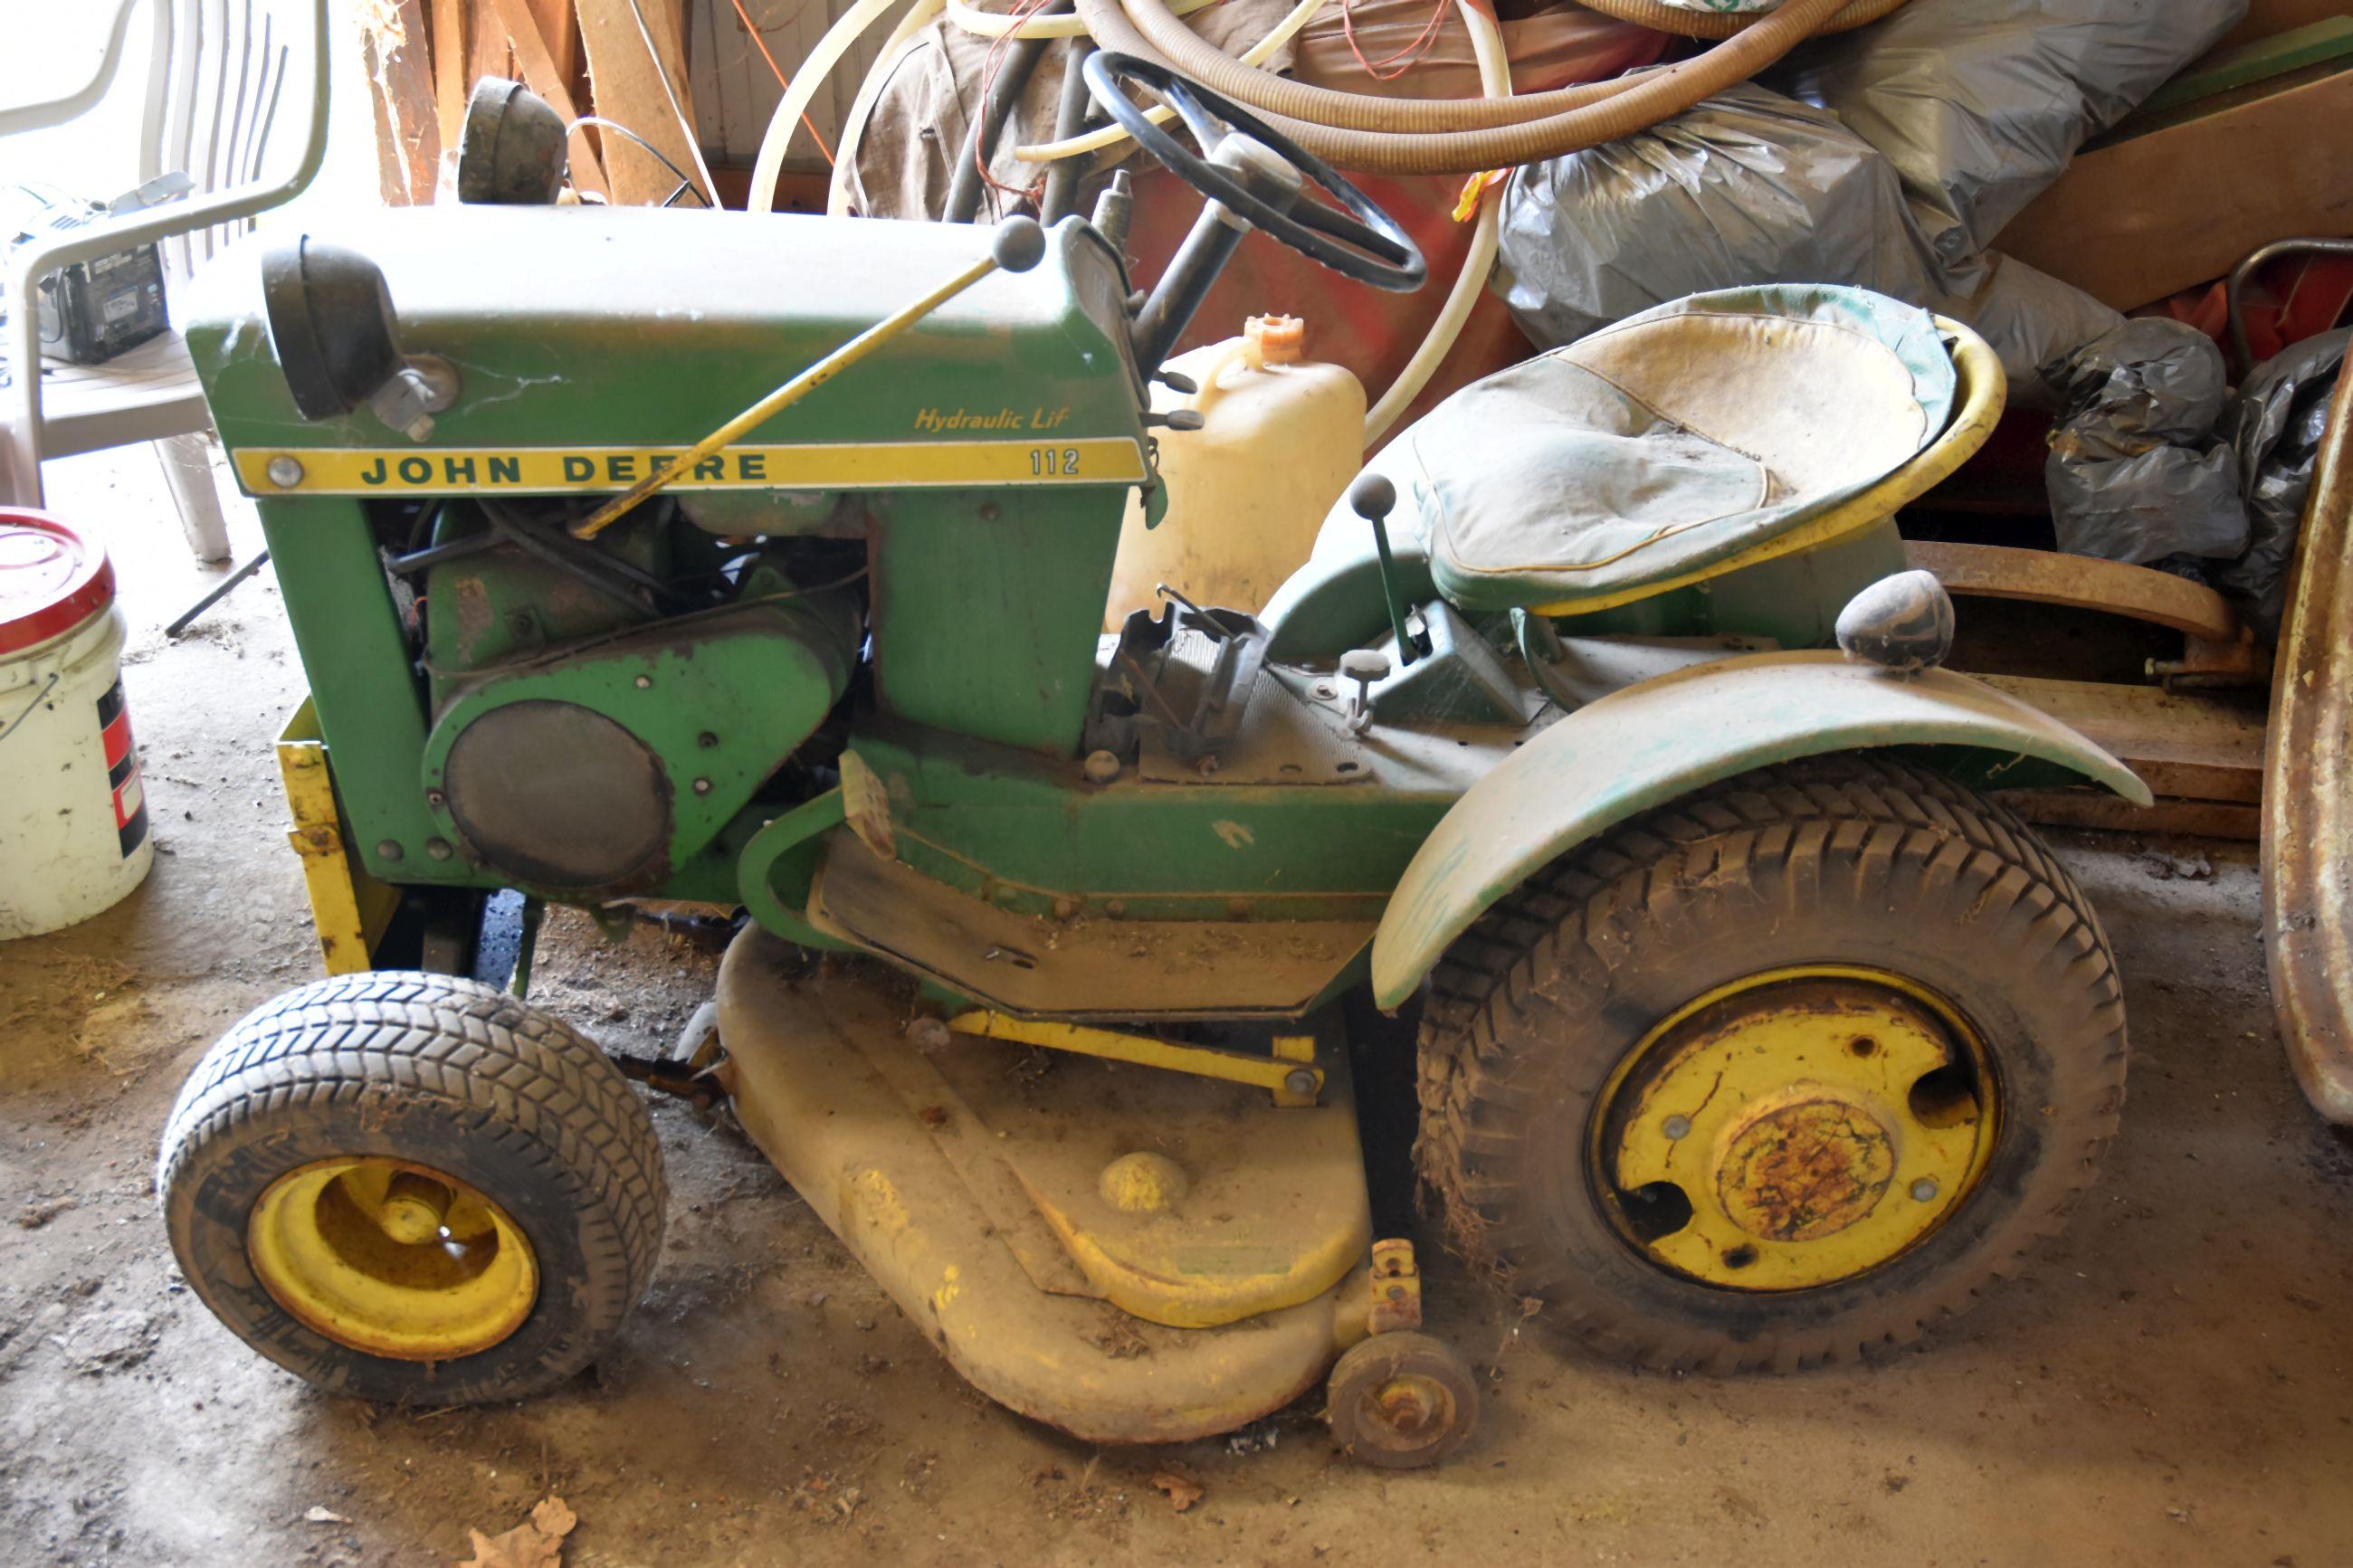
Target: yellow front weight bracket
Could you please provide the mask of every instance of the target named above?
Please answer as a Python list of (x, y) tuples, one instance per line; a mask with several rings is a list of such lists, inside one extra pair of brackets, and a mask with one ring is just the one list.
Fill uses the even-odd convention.
[(363, 973), (372, 968), (372, 950), (398, 906), (397, 890), (370, 875), (349, 852), (327, 755), (312, 702), (307, 697), (277, 738), (276, 750), (290, 819), (288, 839), (301, 859), (307, 894), (326, 973), (331, 975)]
[(1315, 1105), (1324, 1080), (1324, 1068), (1314, 1064), (1314, 1036), (1275, 1036), (1269, 1055), (1174, 1042), (1155, 1037), (1058, 1022), (1022, 1019), (989, 1010), (973, 1010), (948, 1019), (947, 1027), (955, 1032), (1134, 1064), (1265, 1089), (1278, 1107), (1293, 1108)]

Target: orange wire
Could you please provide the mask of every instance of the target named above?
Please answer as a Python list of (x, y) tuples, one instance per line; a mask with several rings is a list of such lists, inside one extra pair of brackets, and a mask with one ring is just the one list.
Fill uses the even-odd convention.
[[(1407, 73), (1435, 45), (1450, 5), (1450, 0), (1437, 0), (1429, 21), (1416, 37), (1397, 51), (1377, 62), (1368, 60), (1361, 50), (1353, 27), (1353, 0), (1340, 0), (1344, 37), (1359, 65), (1377, 80), (1394, 80)], [(1403, 60), (1396, 70), (1384, 72), (1380, 68)]]
[(1003, 56), (1014, 44), (1018, 25), (1043, 11), (1050, 0), (1017, 0), (1010, 14), (1013, 26), (993, 39), (984, 58), (976, 117), (983, 128), (982, 138), (976, 139), (975, 161), (977, 175), (987, 185), (1001, 193), (1037, 203), (1041, 200), (1045, 181), (1042, 174), (1028, 187), (1012, 186), (995, 177), (976, 142), (984, 138), (987, 104), (1003, 61)]
[[(764, 37), (746, 11), (742, 0), (732, 0), (734, 9), (747, 32), (774, 73), (780, 86), (789, 91), (789, 79), (765, 45)], [(830, 167), (836, 163), (835, 154), (827, 145), (805, 110), (801, 116), (801, 121)]]

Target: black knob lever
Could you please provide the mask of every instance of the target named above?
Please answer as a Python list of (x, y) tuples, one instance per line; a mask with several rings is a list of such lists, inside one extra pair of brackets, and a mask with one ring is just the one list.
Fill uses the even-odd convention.
[(1352, 483), (1347, 495), (1352, 509), (1370, 525), (1376, 542), (1383, 595), (1402, 665), (1411, 665), (1421, 651), (1408, 629), (1405, 604), (1399, 587), (1385, 521), (1398, 501), (1395, 484), (1383, 474), (1367, 469)]

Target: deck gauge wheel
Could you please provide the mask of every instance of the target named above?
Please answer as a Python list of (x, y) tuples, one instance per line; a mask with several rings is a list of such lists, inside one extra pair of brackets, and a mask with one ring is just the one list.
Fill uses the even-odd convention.
[(1340, 1448), (1353, 1458), (1379, 1468), (1408, 1469), (1437, 1466), (1461, 1449), (1475, 1431), (1480, 1407), (1479, 1390), (1472, 1369), (1451, 1347), (1430, 1335), (1409, 1330), (1375, 1335), (1351, 1347), (1336, 1363), (1327, 1381), (1326, 1420)]

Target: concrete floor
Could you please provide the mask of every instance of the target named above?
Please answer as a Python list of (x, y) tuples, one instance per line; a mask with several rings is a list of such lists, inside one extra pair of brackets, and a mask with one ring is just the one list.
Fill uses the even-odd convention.
[[(469, 1527), (504, 1531), (552, 1491), (578, 1512), (567, 1563), (1307, 1563), (1435, 1558), (1500, 1563), (2328, 1564), (2353, 1561), (2353, 1403), (2340, 1336), (2353, 1252), (2353, 1153), (2306, 1111), (2285, 1072), (2263, 988), (2249, 847), (2172, 844), (2208, 874), (2085, 837), (2063, 845), (2105, 918), (2126, 972), (2137, 1056), (2125, 1131), (2084, 1210), (2023, 1277), (1916, 1350), (1866, 1368), (1719, 1383), (1640, 1374), (1568, 1350), (1440, 1261), (1432, 1282), (1435, 1327), (1471, 1352), (1492, 1381), (1486, 1425), (1468, 1455), (1439, 1474), (1386, 1477), (1335, 1459), (1308, 1406), (1282, 1415), (1241, 1443), (1098, 1452), (1008, 1415), (963, 1388), (785, 1185), (743, 1142), (659, 1106), (673, 1205), (663, 1267), (616, 1356), (556, 1394), (517, 1406), (417, 1414), (323, 1398), (242, 1349), (176, 1280), (150, 1191), (155, 1137), (184, 1070), (243, 1011), (315, 973), (315, 958), (267, 742), (301, 683), (266, 574), (177, 646), (156, 629), (213, 579), (190, 566), (143, 453), (58, 466), (53, 505), (110, 532), (135, 627), (127, 682), (162, 858), (145, 889), (111, 914), (58, 936), (0, 947), (0, 1562), (408, 1564), (465, 1558)], [(623, 948), (565, 918), (553, 921), (537, 999), (614, 1045), (649, 1050), (707, 994), (712, 958), (642, 931)], [(1151, 1482), (1162, 1471), (1206, 1489), (1183, 1514)]]

